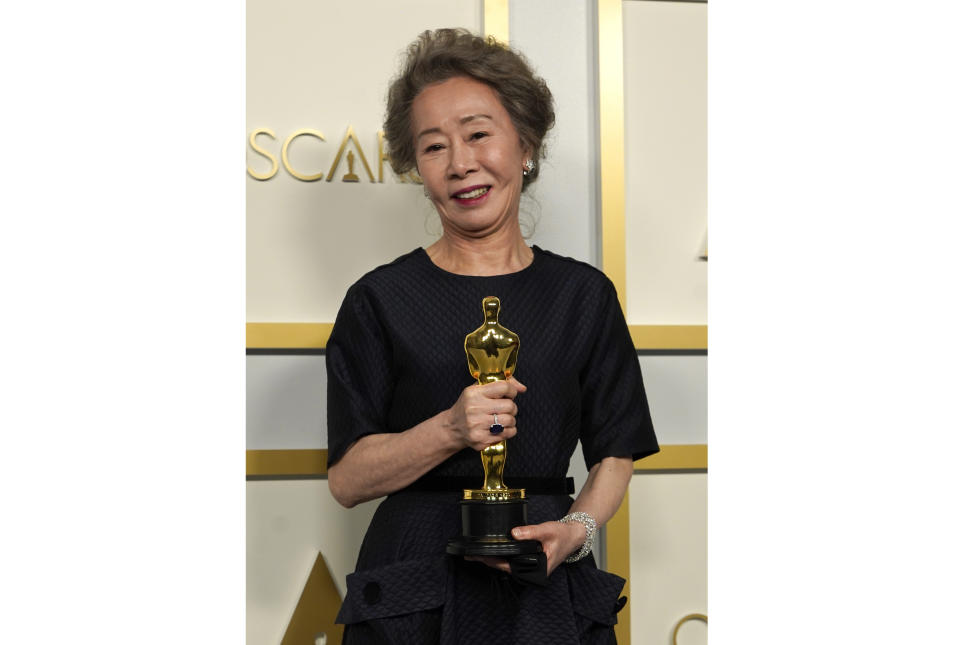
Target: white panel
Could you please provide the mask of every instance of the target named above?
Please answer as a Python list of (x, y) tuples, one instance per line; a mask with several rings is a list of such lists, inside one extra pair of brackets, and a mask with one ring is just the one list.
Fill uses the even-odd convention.
[(547, 159), (543, 162), (541, 175), (528, 191), (521, 208), (521, 221), (537, 219), (535, 232), (529, 241), (549, 250), (594, 264), (598, 264), (595, 132), (595, 66), (594, 43), (596, 28), (590, 2), (557, 2), (553, 0), (524, 0), (510, 2), (510, 45), (518, 48), (548, 84), (555, 99), (556, 125), (547, 138)]
[(343, 508), (332, 499), (326, 480), (248, 482), (246, 487), (247, 587), (247, 645), (279, 645), (315, 559), (318, 550), (322, 552), (342, 598), (346, 589), (345, 576), (353, 571), (363, 536), (380, 500), (369, 502), (349, 510)]
[[(327, 449), (326, 402), (326, 377), (324, 355), (296, 356), (269, 355), (247, 356), (247, 411), (246, 450), (306, 449)], [(587, 472), (579, 447), (571, 459), (568, 475), (574, 477), (578, 492), (585, 481)]]
[[(325, 142), (309, 136), (296, 138), (288, 150), (292, 167), (305, 174), (325, 172), (323, 180), (306, 183), (292, 177), (281, 165), (276, 177), (262, 182), (247, 176), (247, 320), (264, 322), (295, 321), (332, 322), (347, 287), (365, 272), (437, 237), (425, 231), (429, 221), (437, 234), (440, 227), (419, 186), (399, 183), (385, 166), (383, 183), (370, 183), (357, 152), (354, 169), (360, 183), (343, 183), (348, 161), (343, 157), (331, 183), (325, 180), (348, 126), (353, 126), (363, 152), (377, 179), (377, 132), (382, 126), (387, 84), (398, 68), (399, 55), (423, 29), (459, 26), (481, 30), (481, 0), (420, 0), (415, 3), (398, 3), (387, 0), (337, 2), (253, 0), (247, 4), (247, 134), (266, 126), (278, 136), (276, 142), (263, 135), (257, 141), (280, 161), (282, 142), (297, 129), (312, 128), (324, 133)], [(247, 146), (247, 165), (257, 172), (267, 172), (271, 163)]]
[[(631, 639), (633, 643), (669, 643), (673, 628), (682, 617), (694, 613), (707, 614), (707, 474), (644, 474), (633, 476), (630, 486), (630, 571), (631, 597), (626, 607), (631, 611)], [(706, 645), (706, 626), (700, 621), (692, 621), (682, 626), (677, 641), (683, 645)]]
[(327, 447), (325, 357), (321, 355), (287, 356), (280, 355), (247, 355), (247, 399), (246, 403), (247, 425), (247, 450), (280, 449), (322, 449)]
[(664, 356), (642, 355), (640, 361), (654, 427), (660, 444), (707, 444), (707, 356)]
[(627, 320), (632, 324), (707, 324), (707, 263), (698, 259), (706, 243), (707, 224), (706, 143), (706, 4), (681, 2), (625, 2), (623, 6), (624, 38), (625, 145), (627, 252)]

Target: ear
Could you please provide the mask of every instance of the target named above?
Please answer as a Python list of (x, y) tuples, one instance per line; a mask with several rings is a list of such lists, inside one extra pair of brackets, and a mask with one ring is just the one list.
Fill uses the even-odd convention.
[(532, 146), (521, 144), (521, 163), (525, 162), (528, 159), (534, 159), (535, 155)]

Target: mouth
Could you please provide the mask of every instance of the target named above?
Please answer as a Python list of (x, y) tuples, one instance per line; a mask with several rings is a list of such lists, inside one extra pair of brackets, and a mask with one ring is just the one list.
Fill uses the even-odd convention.
[(491, 186), (487, 185), (481, 185), (479, 186), (472, 186), (459, 191), (453, 194), (452, 197), (460, 203), (467, 205), (479, 202), (489, 193)]

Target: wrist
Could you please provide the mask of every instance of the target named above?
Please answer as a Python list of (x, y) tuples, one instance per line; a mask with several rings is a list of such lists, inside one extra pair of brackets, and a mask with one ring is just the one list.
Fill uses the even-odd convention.
[(462, 441), (461, 434), (457, 432), (452, 409), (448, 409), (439, 413), (434, 418), (438, 423), (439, 432), (441, 443), (452, 455), (467, 446)]
[(561, 525), (564, 529), (568, 537), (567, 541), (570, 546), (569, 555), (576, 552), (582, 544), (586, 541), (587, 535), (586, 527), (582, 523), (573, 521), (561, 522)]
[(577, 551), (566, 558), (564, 562), (571, 563), (576, 562), (585, 557), (591, 552), (596, 535), (598, 526), (596, 521), (590, 514), (580, 511), (569, 513), (558, 521), (563, 524), (575, 524), (581, 526), (585, 537)]

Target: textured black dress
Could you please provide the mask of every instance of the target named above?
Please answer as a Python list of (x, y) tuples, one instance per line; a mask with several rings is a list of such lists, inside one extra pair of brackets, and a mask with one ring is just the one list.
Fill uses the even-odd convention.
[[(487, 277), (454, 275), (435, 266), (422, 248), (368, 273), (347, 291), (327, 346), (329, 463), (334, 464), (354, 441), (367, 434), (404, 431), (452, 406), (464, 387), (472, 384), (463, 347), (464, 337), (483, 323), (482, 298), (495, 295), (501, 300), (500, 323), (520, 336), (516, 376), (529, 390), (517, 396), (518, 434), (509, 440), (504, 479), (509, 486), (513, 477), (564, 477), (579, 439), (588, 469), (607, 456), (640, 458), (658, 452), (637, 357), (611, 281), (592, 266), (533, 247), (533, 264), (516, 273)], [(615, 643), (613, 632), (623, 579), (597, 569), (592, 557), (556, 568), (547, 587), (519, 585), (501, 571), (445, 554), (446, 540), (459, 534), (459, 491), (429, 492), (402, 490), (381, 501), (368, 529), (337, 620), (346, 625), (344, 644), (382, 643), (463, 645)], [(481, 486), (484, 474), (478, 452), (466, 448), (423, 476), (421, 483), (439, 476), (470, 476)], [(531, 525), (563, 517), (573, 502), (568, 495), (530, 495), (527, 518)]]

